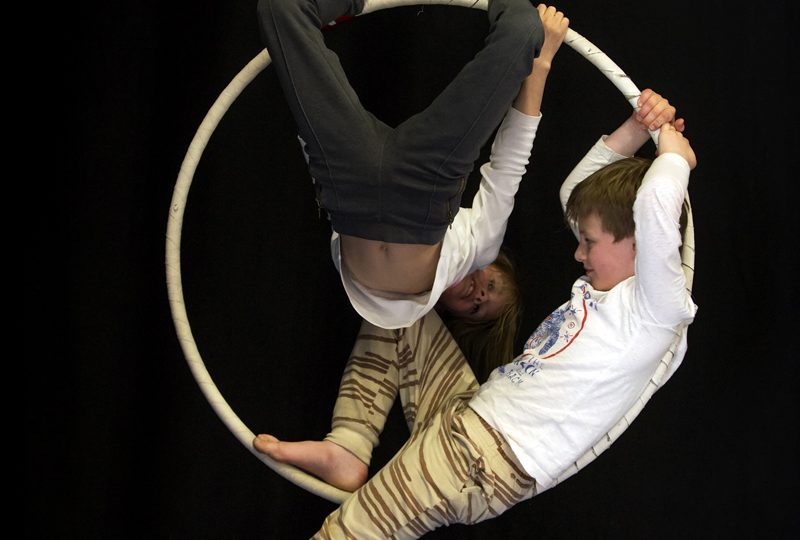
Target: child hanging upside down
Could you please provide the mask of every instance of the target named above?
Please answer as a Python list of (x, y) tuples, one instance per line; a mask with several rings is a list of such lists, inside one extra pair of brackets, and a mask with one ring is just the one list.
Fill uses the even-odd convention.
[[(696, 164), (694, 152), (682, 134), (684, 121), (675, 119), (675, 108), (660, 96), (646, 89), (639, 98), (640, 109), (609, 136), (601, 138), (562, 184), (561, 197), (567, 219), (580, 241), (574, 257), (584, 266), (584, 274), (571, 285), (570, 300), (555, 310), (532, 334), (520, 356), (494, 371), (487, 382), (479, 387), (461, 352), (434, 311), (407, 329), (385, 330), (364, 322), (342, 379), (330, 433), (324, 441), (282, 442), (267, 434), (254, 439), (255, 449), (279, 461), (294, 464), (345, 490), (357, 490), (327, 518), (315, 538), (416, 538), (440, 526), (452, 523), (475, 523), (499, 515), (508, 508), (554, 485), (561, 473), (605, 435), (641, 396), (656, 368), (680, 331), (694, 319), (696, 307), (687, 291), (680, 258), (682, 209), (690, 171)], [(396, 395), (400, 396), (411, 437), (386, 466), (366, 482), (372, 452)], [(658, 156), (653, 162), (631, 157), (648, 138), (646, 127), (660, 128)], [(676, 369), (686, 352), (686, 340), (681, 338), (670, 367)]]
[[(378, 327), (390, 329), (408, 327), (434, 308), (468, 320), (493, 320), (512, 310), (516, 302), (505, 282), (511, 278), (491, 264), (499, 253), (516, 192), (527, 165), (539, 121), (541, 100), (549, 68), (566, 32), (568, 21), (552, 7), (533, 7), (528, 0), (489, 0), (489, 32), (484, 47), (425, 110), (392, 129), (363, 108), (334, 53), (325, 46), (320, 28), (338, 17), (361, 14), (366, 0), (259, 0), (258, 9), (261, 32), (294, 117), (317, 192), (317, 205), (328, 214), (333, 230), (331, 248), (333, 260), (352, 305), (362, 317)], [(482, 183), (470, 209), (460, 208), (461, 193), (483, 146), (501, 121), (489, 163), (482, 166)]]

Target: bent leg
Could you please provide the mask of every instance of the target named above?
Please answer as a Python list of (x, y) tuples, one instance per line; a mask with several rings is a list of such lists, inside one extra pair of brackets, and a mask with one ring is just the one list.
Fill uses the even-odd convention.
[[(533, 60), (542, 44), (544, 35), (538, 12), (529, 0), (490, 0), (488, 11), (490, 29), (483, 48), (459, 73), (430, 106), (396, 128), (392, 159), (398, 174), (406, 178), (428, 179), (436, 185), (436, 192), (444, 190), (459, 198), (458, 187), (459, 180), (471, 172), (482, 148), (497, 127), (519, 91), (522, 82), (531, 72)], [(431, 207), (428, 212), (429, 219), (438, 220), (447, 213)]]
[(388, 128), (365, 110), (348, 81), (336, 54), (326, 47), (320, 27), (343, 15), (357, 15), (363, 8), (364, 0), (260, 0), (258, 4), (259, 25), (263, 41), (271, 57), (285, 96), (294, 118), (300, 135), (305, 144), (311, 174), (322, 186), (322, 203), (329, 211), (339, 211), (341, 203), (352, 195), (348, 193), (337, 193), (356, 170), (369, 176), (371, 168), (377, 168), (374, 157), (380, 154), (380, 148)]
[(475, 394), (479, 385), (465, 357), (447, 328), (437, 313), (433, 310), (414, 325), (403, 330), (403, 334), (398, 346), (398, 359), (400, 366), (401, 382), (399, 390), (404, 413), (409, 429), (413, 432), (423, 427), (432, 416), (446, 403), (450, 401), (456, 396)]
[(477, 390), (478, 385), (472, 372), (453, 339), (437, 314), (431, 313), (406, 330), (387, 330), (376, 327), (364, 321), (345, 370), (334, 410), (331, 433), (322, 441), (285, 442), (266, 434), (258, 435), (253, 442), (254, 448), (280, 462), (297, 466), (339, 488), (351, 491), (361, 486), (366, 479), (373, 448), (377, 445), (387, 417), (397, 394), (401, 396), (405, 417), (413, 438), (441, 407), (455, 397), (469, 397)]
[(503, 438), (466, 405), (468, 396), (461, 395), (447, 403), (419, 429), (389, 463), (327, 518), (315, 538), (357, 538), (361, 540), (395, 538), (417, 538), (438, 527), (453, 523), (475, 523), (497, 516), (515, 504), (535, 494), (535, 482), (525, 472)]
[(377, 444), (396, 395), (400, 395), (404, 415), (410, 430), (415, 432), (445, 402), (456, 395), (474, 393), (479, 386), (463, 355), (444, 324), (435, 312), (431, 312), (409, 328), (397, 330), (386, 330), (364, 322), (343, 375), (332, 421), (332, 431), (325, 439), (344, 447), (365, 463), (370, 464), (373, 449)]

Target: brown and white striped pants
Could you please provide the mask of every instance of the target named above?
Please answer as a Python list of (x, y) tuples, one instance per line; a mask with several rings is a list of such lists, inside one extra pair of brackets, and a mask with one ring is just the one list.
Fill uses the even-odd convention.
[(498, 515), (513, 505), (534, 495), (536, 490), (535, 481), (526, 474), (504, 439), (466, 405), (479, 386), (464, 357), (438, 315), (432, 312), (408, 329), (385, 330), (364, 322), (344, 373), (334, 412), (332, 432), (326, 438), (347, 449), (368, 464), (396, 395), (400, 395), (406, 420), (411, 432), (410, 438), (389, 463), (330, 515), (314, 538), (359, 539), (417, 538), (440, 526), (452, 523), (475, 523)]

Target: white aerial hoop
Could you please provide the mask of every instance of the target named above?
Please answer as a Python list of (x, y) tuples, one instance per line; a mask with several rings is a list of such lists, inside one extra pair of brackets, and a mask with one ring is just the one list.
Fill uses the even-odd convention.
[[(270, 56), (265, 49), (246, 65), (221, 93), (203, 120), (190, 145), (179, 172), (171, 203), (166, 236), (166, 269), (168, 292), (172, 315), (181, 346), (194, 378), (215, 412), (234, 435), (251, 453), (283, 477), (312, 493), (334, 502), (342, 502), (350, 494), (328, 484), (295, 467), (277, 462), (253, 449), (252, 444), (255, 435), (238, 417), (222, 396), (208, 372), (193, 337), (184, 302), (180, 264), (180, 248), (183, 219), (190, 186), (202, 154), (216, 127), (230, 106), (252, 80), (271, 63)], [(637, 402), (610, 431), (558, 478), (559, 483), (568, 478), (592, 461), (613, 443), (636, 417), (654, 393), (672, 375), (671, 362), (676, 348), (686, 330), (685, 326), (660, 362), (647, 387)], [(634, 108), (640, 91), (622, 70), (597, 47), (570, 28), (564, 42), (585, 58), (604, 74)], [(410, 5), (447, 5), (487, 10), (487, 0), (369, 0), (362, 15), (389, 8)], [(694, 269), (694, 234), (692, 214), (690, 209), (681, 252), (687, 287), (691, 291)]]

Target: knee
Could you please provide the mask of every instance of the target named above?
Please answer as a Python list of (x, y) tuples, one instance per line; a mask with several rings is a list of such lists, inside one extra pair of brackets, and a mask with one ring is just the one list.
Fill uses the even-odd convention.
[(490, 21), (494, 21), (497, 26), (502, 28), (503, 35), (517, 43), (520, 47), (529, 46), (536, 56), (544, 40), (544, 33), (539, 13), (529, 0), (492, 0), (490, 7)]
[(259, 0), (257, 6), (258, 19), (264, 23), (270, 24), (274, 21), (289, 18), (293, 18), (302, 12), (303, 7), (303, 2), (296, 0)]
[(518, 13), (512, 13), (512, 17), (506, 17), (508, 23), (511, 27), (511, 31), (515, 35), (520, 36), (521, 40), (531, 41), (537, 50), (540, 48), (544, 37), (544, 33), (541, 19), (537, 10), (528, 4), (525, 9), (521, 9)]
[(259, 0), (257, 3), (257, 13), (260, 18), (264, 18), (264, 16), (268, 14), (271, 10), (271, 4), (272, 4), (271, 0)]
[(260, 20), (269, 20), (276, 14), (285, 13), (291, 9), (293, 5), (297, 7), (298, 3), (291, 0), (259, 0), (257, 6), (257, 12)]

